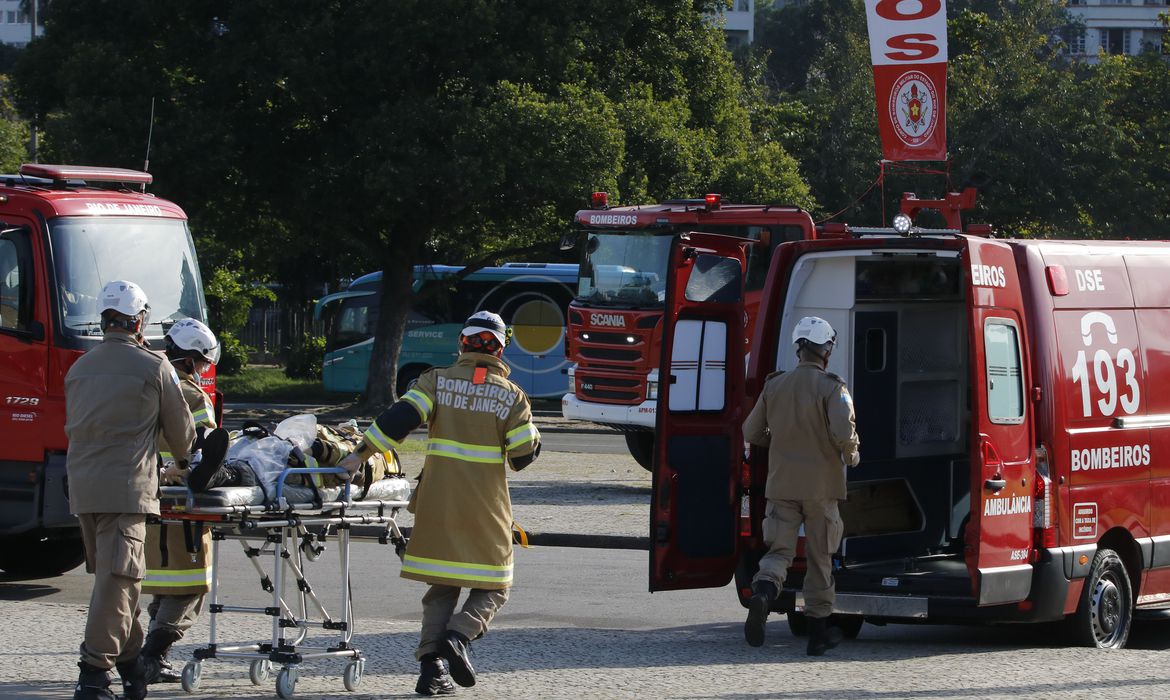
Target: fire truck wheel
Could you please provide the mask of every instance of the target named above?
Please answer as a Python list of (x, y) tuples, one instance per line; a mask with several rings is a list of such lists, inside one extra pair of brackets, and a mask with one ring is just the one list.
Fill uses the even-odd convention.
[(1101, 548), (1095, 555), (1089, 576), (1085, 581), (1077, 611), (1072, 619), (1073, 630), (1078, 642), (1086, 646), (1101, 648), (1124, 648), (1130, 631), (1133, 617), (1133, 598), (1130, 580), (1123, 562), (1115, 551)]
[(808, 635), (808, 622), (807, 618), (803, 613), (797, 612), (788, 612), (786, 616), (789, 629), (792, 635), (798, 637), (804, 637)]
[(27, 533), (18, 536), (0, 539), (0, 568), (10, 578), (39, 578), (56, 576), (71, 570), (85, 561), (84, 547), (79, 536), (72, 536), (61, 538), (46, 538), (42, 533)]
[(630, 432), (625, 434), (625, 438), (628, 449), (631, 455), (640, 466), (649, 471), (653, 469), (654, 436), (653, 432), (646, 431), (644, 432)]

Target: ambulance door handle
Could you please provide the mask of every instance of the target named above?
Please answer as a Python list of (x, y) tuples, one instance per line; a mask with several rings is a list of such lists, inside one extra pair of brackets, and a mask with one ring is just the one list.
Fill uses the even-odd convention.
[(998, 492), (1002, 490), (1006, 487), (1006, 480), (1001, 478), (1002, 479), (987, 479), (985, 482), (985, 488), (993, 492)]

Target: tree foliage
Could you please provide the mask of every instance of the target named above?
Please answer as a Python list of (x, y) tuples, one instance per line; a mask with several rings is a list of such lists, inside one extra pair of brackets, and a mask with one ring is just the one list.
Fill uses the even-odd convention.
[(1170, 74), (1166, 60), (1151, 51), (1135, 57), (1104, 56), (1094, 63), (1068, 57), (1063, 39), (1084, 28), (1061, 4), (1045, 0), (954, 0), (948, 3), (948, 163), (921, 164), (934, 173), (887, 172), (884, 191), (870, 187), (879, 172), (880, 156), (864, 9), (860, 0), (810, 0), (809, 4), (762, 8), (758, 16), (759, 53), (754, 60), (763, 67), (771, 102), (785, 113), (788, 131), (780, 141), (797, 157), (823, 215), (841, 212), (843, 220), (878, 223), (883, 209), (889, 216), (904, 190), (929, 198), (970, 184), (979, 186), (979, 209), (973, 216), (991, 223), (1007, 235), (1165, 237), (1166, 194), (1170, 185), (1166, 130)]
[(781, 144), (754, 131), (743, 79), (723, 45), (722, 33), (702, 15), (715, 4), (688, 0), (575, 0), (550, 4), (539, 0), (280, 0), (159, 2), (128, 0), (112, 13), (104, 0), (55, 0), (49, 10), (44, 41), (34, 42), (18, 73), (22, 108), (40, 117), (52, 157), (132, 167), (142, 163), (151, 98), (156, 106), (151, 160), (162, 194), (173, 196), (190, 210), (204, 258), (269, 274), (283, 282), (330, 280), (372, 268), (383, 270), (383, 287), (367, 399), (382, 405), (392, 390), (415, 263), (487, 261), (507, 251), (542, 250), (545, 258), (590, 190), (607, 189), (615, 202), (701, 195), (717, 184), (728, 187), (727, 194), (806, 202), (808, 191)]

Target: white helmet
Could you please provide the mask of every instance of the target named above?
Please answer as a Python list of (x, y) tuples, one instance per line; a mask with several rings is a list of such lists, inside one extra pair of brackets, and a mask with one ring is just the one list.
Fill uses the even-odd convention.
[(101, 291), (98, 306), (98, 312), (101, 313), (107, 310), (113, 310), (125, 316), (135, 316), (145, 310), (149, 309), (147, 298), (143, 290), (135, 283), (124, 280), (116, 280), (105, 284)]
[(793, 330), (793, 343), (799, 344), (803, 340), (816, 345), (822, 345), (836, 342), (836, 333), (829, 323), (820, 317), (807, 316), (800, 319)]
[(461, 336), (472, 336), (486, 331), (492, 334), (499, 341), (501, 349), (507, 345), (511, 334), (501, 316), (493, 312), (487, 311), (480, 311), (475, 313), (467, 319), (461, 332)]
[(215, 336), (207, 326), (198, 320), (190, 318), (184, 318), (174, 323), (167, 332), (166, 337), (177, 347), (183, 350), (198, 352), (203, 359), (212, 364), (216, 364), (220, 356), (221, 348)]

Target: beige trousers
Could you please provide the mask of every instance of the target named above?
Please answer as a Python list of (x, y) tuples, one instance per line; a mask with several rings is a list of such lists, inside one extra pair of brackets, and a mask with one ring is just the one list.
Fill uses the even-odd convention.
[(145, 635), (138, 620), (141, 583), (145, 572), (144, 542), (146, 529), (146, 514), (133, 514), (84, 513), (78, 515), (86, 554), (86, 570), (95, 575), (83, 641), (80, 648), (81, 661), (100, 669), (111, 669), (119, 662), (129, 662), (138, 656)]
[(771, 537), (770, 550), (760, 561), (759, 570), (752, 581), (769, 581), (781, 590), (789, 568), (795, 555), (799, 529), (803, 523), (805, 530), (805, 555), (807, 566), (803, 590), (806, 616), (823, 619), (831, 614), (835, 597), (831, 557), (839, 547), (844, 527), (839, 512), (837, 498), (799, 501), (783, 500), (775, 501), (769, 500), (764, 525), (765, 542)]
[(148, 632), (152, 632), (158, 629), (168, 629), (178, 633), (180, 637), (192, 626), (201, 613), (205, 598), (204, 593), (181, 595), (154, 595), (147, 609), (150, 620)]
[(491, 620), (508, 599), (510, 589), (469, 589), (469, 594), (461, 610), (455, 613), (461, 591), (460, 587), (437, 584), (431, 584), (422, 599), (423, 609), (420, 642), (415, 654), (417, 660), (426, 655), (438, 652), (439, 644), (448, 630), (456, 631), (472, 641), (486, 633)]

